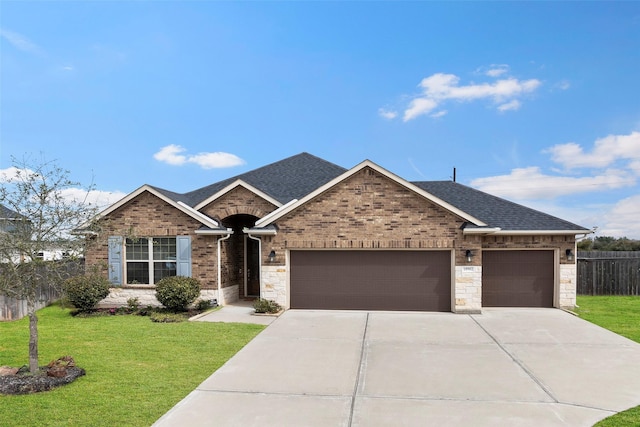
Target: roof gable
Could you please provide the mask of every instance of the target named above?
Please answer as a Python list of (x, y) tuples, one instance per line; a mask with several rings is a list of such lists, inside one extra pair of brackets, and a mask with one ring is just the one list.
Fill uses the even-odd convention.
[(220, 228), (220, 224), (216, 221), (202, 213), (196, 210), (187, 204), (179, 200), (174, 200), (156, 188), (148, 185), (144, 185), (126, 196), (103, 211), (99, 213), (96, 219), (104, 218), (113, 212), (144, 193), (148, 192), (153, 195), (204, 225), (204, 226), (215, 229)]
[(236, 180), (209, 197), (194, 206), (194, 209), (199, 210), (223, 196), (238, 187), (242, 187), (271, 203), (277, 207), (281, 207), (282, 203), (262, 191), (251, 185), (241, 180)]
[(455, 206), (439, 198), (419, 187), (405, 180), (368, 160), (366, 160), (347, 171), (308, 194), (299, 200), (295, 202), (283, 207), (269, 216), (268, 220), (263, 222), (259, 222), (263, 227), (273, 223), (280, 218), (296, 209), (345, 180), (349, 178), (365, 168), (370, 168), (398, 184), (410, 190), (437, 205), (467, 221), (479, 226), (486, 226), (487, 224), (480, 220), (459, 209)]

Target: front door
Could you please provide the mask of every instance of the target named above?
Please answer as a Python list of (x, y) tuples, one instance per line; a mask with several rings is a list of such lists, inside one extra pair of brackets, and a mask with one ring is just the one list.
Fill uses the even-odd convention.
[(251, 238), (245, 237), (245, 266), (246, 296), (253, 296), (260, 297), (260, 265), (259, 242)]

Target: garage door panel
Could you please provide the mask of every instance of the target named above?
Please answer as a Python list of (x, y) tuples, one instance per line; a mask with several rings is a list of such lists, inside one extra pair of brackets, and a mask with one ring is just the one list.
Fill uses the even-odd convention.
[(445, 251), (432, 252), (404, 251), (291, 251), (291, 308), (387, 310), (451, 311), (450, 253)]
[(482, 306), (487, 307), (553, 307), (554, 281), (554, 252), (549, 250), (539, 251), (516, 250), (516, 251), (483, 251), (482, 294)]

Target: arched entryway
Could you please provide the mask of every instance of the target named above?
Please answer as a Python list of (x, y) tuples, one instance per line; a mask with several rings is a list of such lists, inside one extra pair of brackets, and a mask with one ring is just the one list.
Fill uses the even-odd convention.
[(222, 249), (223, 287), (238, 286), (238, 296), (240, 299), (247, 298), (255, 298), (260, 296), (260, 263), (259, 242), (247, 236), (243, 231), (244, 228), (251, 228), (259, 218), (252, 215), (244, 214), (235, 214), (221, 220), (223, 226), (229, 228), (233, 229), (233, 233), (228, 240), (224, 240)]

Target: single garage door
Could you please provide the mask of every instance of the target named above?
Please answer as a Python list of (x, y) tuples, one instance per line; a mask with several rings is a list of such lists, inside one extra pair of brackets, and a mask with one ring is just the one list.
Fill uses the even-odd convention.
[(526, 250), (518, 250), (514, 251), (483, 251), (482, 258), (482, 307), (553, 307), (554, 285), (554, 252), (547, 250), (534, 251)]
[(291, 251), (290, 256), (291, 265), (290, 280), (290, 302), (292, 308), (311, 309), (389, 310), (438, 311), (451, 311), (451, 254), (447, 251), (352, 251)]

